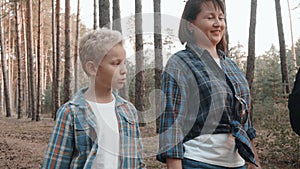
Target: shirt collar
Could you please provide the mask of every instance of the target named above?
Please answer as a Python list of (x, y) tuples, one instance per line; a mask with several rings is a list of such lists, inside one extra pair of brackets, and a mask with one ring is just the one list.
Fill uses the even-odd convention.
[[(88, 87), (86, 87), (81, 89), (72, 97), (71, 101), (70, 99), (70, 104), (73, 104), (79, 107), (80, 108), (84, 108), (86, 107), (85, 105), (87, 104), (81, 104), (85, 102), (87, 103), (86, 100), (83, 95), (87, 91)], [(126, 103), (127, 101), (121, 97), (115, 92), (113, 92), (113, 94), (116, 100), (116, 106), (120, 106)]]

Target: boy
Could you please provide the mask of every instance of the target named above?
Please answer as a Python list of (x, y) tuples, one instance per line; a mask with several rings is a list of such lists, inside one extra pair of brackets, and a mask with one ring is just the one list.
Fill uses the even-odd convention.
[(42, 168), (81, 168), (88, 169), (92, 168), (111, 169), (124, 168), (128, 169), (134, 168), (141, 169), (145, 167), (142, 161), (142, 149), (136, 111), (133, 105), (113, 92), (113, 89), (120, 89), (125, 84), (127, 71), (125, 66), (126, 54), (123, 45), (123, 40), (122, 35), (118, 32), (104, 28), (102, 29), (93, 31), (83, 36), (80, 42), (79, 54), (82, 67), (89, 79), (89, 87), (82, 89), (73, 96), (71, 100), (61, 106), (57, 113), (57, 118), (42, 166)]

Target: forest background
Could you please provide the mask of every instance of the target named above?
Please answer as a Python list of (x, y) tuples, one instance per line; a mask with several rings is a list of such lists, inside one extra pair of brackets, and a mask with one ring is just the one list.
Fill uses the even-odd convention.
[[(139, 111), (139, 118), (146, 119), (146, 123), (140, 125), (145, 137), (156, 135), (156, 124), (159, 114), (150, 114), (144, 113), (157, 108), (158, 101), (156, 96), (160, 87), (160, 75), (164, 65), (173, 52), (180, 49), (176, 35), (176, 27), (167, 27), (162, 20), (175, 18), (161, 14), (161, 0), (153, 0), (153, 14), (143, 14), (141, 0), (134, 0), (134, 11), (135, 15), (124, 18), (120, 18), (120, 0), (94, 0), (91, 5), (93, 10), (93, 28), (86, 27), (80, 19), (82, 11), (80, 5), (86, 1), (77, 0), (77, 13), (71, 13), (71, 0), (2, 0), (0, 11), (0, 53), (1, 59), (0, 92), (0, 168), (38, 168), (42, 160), (51, 132), (54, 123), (55, 113), (59, 106), (69, 99), (78, 89), (86, 85), (86, 77), (81, 70), (78, 60), (78, 38), (90, 29), (96, 29), (104, 26), (121, 31), (126, 36), (126, 48), (128, 52), (128, 76), (126, 86), (118, 93), (133, 102)], [(228, 56), (232, 58), (244, 72), (251, 87), (253, 103), (253, 123), (257, 130), (257, 148), (264, 168), (299, 168), (300, 151), (299, 144), (299, 137), (294, 134), (290, 127), (287, 106), (288, 95), (291, 91), (296, 71), (300, 62), (300, 37), (293, 38), (293, 31), (291, 26), (292, 45), (288, 48), (285, 42), (285, 36), (283, 29), (281, 5), (284, 1), (274, 0), (274, 6), (276, 10), (279, 50), (274, 45), (262, 55), (255, 55), (255, 44), (257, 40), (255, 34), (257, 0), (251, 0), (249, 27), (249, 36), (247, 48), (247, 53), (241, 44), (229, 47)], [(156, 161), (154, 156), (147, 156), (146, 161), (149, 168), (161, 168), (165, 166)], [(299, 11), (299, 5), (292, 9)], [(145, 31), (151, 26), (150, 33)], [(154, 99), (154, 104), (150, 104), (151, 99)], [(144, 26), (145, 21), (149, 24)], [(230, 43), (230, 33), (228, 37)]]

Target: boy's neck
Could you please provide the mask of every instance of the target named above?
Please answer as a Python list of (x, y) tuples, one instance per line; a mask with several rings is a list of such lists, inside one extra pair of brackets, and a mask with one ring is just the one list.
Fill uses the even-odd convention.
[(98, 90), (96, 91), (90, 88), (84, 93), (85, 100), (86, 98), (87, 100), (99, 103), (108, 103), (112, 101), (113, 101), (112, 90)]

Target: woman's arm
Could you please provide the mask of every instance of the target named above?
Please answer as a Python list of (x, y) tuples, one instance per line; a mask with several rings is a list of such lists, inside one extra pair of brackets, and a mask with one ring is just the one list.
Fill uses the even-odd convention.
[(167, 166), (167, 169), (182, 169), (182, 160), (181, 159), (173, 158), (167, 158), (166, 162)]
[(257, 168), (254, 164), (250, 164), (249, 162), (248, 167), (248, 169), (262, 169), (261, 166), (260, 162), (256, 149), (254, 142), (254, 138), (253, 140), (252, 138), (251, 143), (253, 150), (255, 158), (256, 163), (258, 166)]

